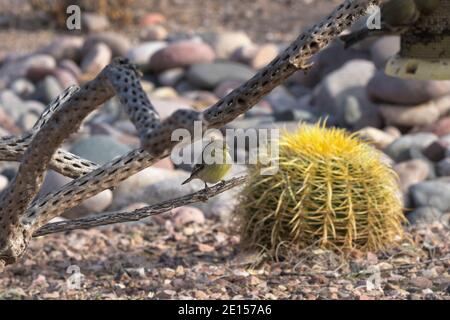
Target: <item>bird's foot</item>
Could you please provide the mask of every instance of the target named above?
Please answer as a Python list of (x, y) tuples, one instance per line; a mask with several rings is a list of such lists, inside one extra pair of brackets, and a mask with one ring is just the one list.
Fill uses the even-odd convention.
[(204, 202), (205, 202), (210, 198), (208, 197), (209, 191), (210, 189), (206, 183), (205, 184), (205, 188), (204, 188), (199, 196), (201, 201)]

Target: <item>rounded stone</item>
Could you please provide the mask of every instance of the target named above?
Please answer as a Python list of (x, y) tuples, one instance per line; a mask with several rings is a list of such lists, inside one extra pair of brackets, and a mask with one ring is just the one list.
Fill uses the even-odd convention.
[(96, 32), (103, 31), (109, 28), (110, 27), (110, 23), (107, 17), (103, 15), (91, 12), (84, 12), (81, 16), (81, 21), (82, 31), (86, 30), (88, 32)]
[(0, 192), (1, 192), (8, 186), (9, 182), (8, 178), (3, 175), (0, 175)]
[(53, 76), (48, 76), (43, 79), (43, 80), (39, 82), (35, 91), (35, 98), (45, 104), (47, 104), (54, 100), (63, 90), (58, 80)]
[(70, 147), (70, 152), (101, 165), (106, 163), (110, 161), (116, 157), (121, 156), (131, 151), (131, 148), (126, 145), (122, 144), (118, 142), (114, 139), (109, 136), (103, 135), (95, 135), (90, 137), (84, 138), (77, 141)]
[(140, 39), (143, 41), (161, 41), (167, 39), (167, 38), (169, 34), (167, 30), (167, 29), (160, 25), (155, 25), (153, 26), (149, 26), (140, 31)]
[(366, 127), (358, 131), (358, 135), (369, 143), (374, 145), (375, 146), (379, 149), (383, 150), (385, 148), (395, 140), (395, 138), (391, 135), (379, 129), (371, 127)]
[(189, 103), (180, 99), (152, 99), (152, 104), (153, 104), (161, 119), (162, 120), (168, 118), (171, 114), (180, 109), (193, 110), (193, 109)]
[(434, 207), (428, 206), (424, 206), (418, 208), (411, 212), (407, 214), (407, 218), (410, 223), (413, 224), (424, 224), (431, 223), (435, 221), (438, 221), (442, 215), (442, 212), (438, 209)]
[[(87, 215), (92, 214), (103, 212), (111, 203), (113, 198), (111, 190), (104, 190), (96, 195), (84, 201), (79, 205), (64, 212), (61, 216), (72, 219), (83, 217)], [(43, 196), (49, 193), (57, 190), (66, 184), (73, 180), (60, 174), (50, 169), (44, 180), (44, 182), (40, 191), (40, 196)]]
[(427, 162), (420, 159), (411, 160), (399, 163), (394, 166), (394, 170), (398, 175), (400, 183), (401, 189), (404, 193), (407, 193), (410, 187), (413, 185), (423, 181), (429, 176), (430, 172), (429, 164)]
[(186, 206), (181, 206), (183, 207), (176, 208), (171, 210), (172, 215), (172, 220), (175, 226), (176, 226), (180, 227), (191, 223), (198, 224), (202, 224), (205, 222), (205, 218), (203, 212), (199, 209), (194, 207)]
[(82, 51), (85, 53), (90, 51), (95, 45), (99, 43), (103, 43), (107, 45), (111, 51), (113, 57), (120, 56), (125, 56), (130, 49), (131, 48), (131, 44), (127, 37), (124, 36), (115, 32), (111, 32), (102, 32), (94, 33), (88, 36), (85, 41)]
[(253, 56), (250, 61), (250, 66), (255, 69), (260, 69), (264, 67), (270, 63), (274, 58), (276, 58), (279, 53), (279, 50), (277, 46), (273, 44), (265, 44), (258, 48)]
[(153, 54), (150, 60), (149, 65), (150, 69), (156, 72), (160, 72), (172, 68), (187, 67), (194, 64), (201, 63), (210, 62), (214, 60), (215, 56), (214, 52), (209, 45), (196, 41), (186, 40), (184, 41), (179, 41), (171, 44)]
[(61, 69), (69, 71), (77, 80), (80, 78), (82, 73), (79, 67), (75, 62), (71, 60), (66, 59), (61, 61), (60, 60), (59, 66)]
[(213, 63), (206, 63), (193, 65), (188, 71), (186, 75), (190, 83), (199, 88), (209, 90), (213, 89), (221, 83), (227, 80), (232, 80), (245, 81), (249, 79), (254, 75), (255, 71), (244, 65), (234, 62), (222, 61), (218, 61)]
[(376, 70), (372, 62), (365, 60), (352, 60), (326, 76), (314, 89), (312, 101), (318, 112), (324, 116), (329, 115), (336, 119), (337, 123), (342, 126), (357, 130), (367, 126), (375, 127), (377, 128), (381, 127), (382, 121), (377, 105), (370, 100), (367, 96), (366, 87)]
[(78, 85), (78, 81), (76, 77), (72, 74), (72, 72), (66, 69), (62, 68), (57, 68), (53, 70), (52, 74), (58, 81), (62, 87), (62, 88), (66, 88), (73, 85)]
[(386, 36), (382, 37), (374, 42), (370, 49), (372, 60), (375, 64), (378, 69), (384, 69), (386, 64), (388, 60), (400, 51), (400, 36)]
[(223, 32), (217, 33), (213, 35), (211, 40), (211, 44), (215, 51), (218, 58), (226, 59), (230, 58), (234, 51), (241, 47), (248, 46), (252, 45), (252, 42), (248, 36), (243, 32), (237, 31), (239, 32)]
[(444, 136), (450, 134), (450, 116), (448, 116), (440, 119), (427, 128), (427, 130), (437, 135), (438, 136)]
[(383, 70), (379, 70), (369, 82), (367, 86), (367, 91), (369, 95), (373, 100), (402, 105), (414, 105), (421, 104), (450, 93), (450, 81), (420, 80), (403, 79), (387, 75)]
[(149, 42), (144, 42), (134, 47), (129, 50), (126, 56), (131, 62), (140, 65), (144, 65), (148, 64), (152, 56), (158, 51), (167, 46), (167, 43), (162, 41), (153, 41)]
[(409, 154), (410, 150), (413, 149), (417, 150), (420, 152), (424, 151), (430, 144), (438, 140), (437, 136), (431, 133), (417, 133), (405, 135), (397, 139), (388, 146), (385, 151), (394, 161), (398, 162), (408, 160), (410, 159)]
[(112, 57), (112, 53), (110, 49), (106, 44), (102, 43), (98, 43), (89, 48), (91, 49), (86, 54), (81, 63), (81, 69), (83, 73), (88, 74), (93, 76), (97, 75), (100, 71), (110, 63)]
[(437, 163), (436, 167), (437, 173), (440, 176), (450, 176), (450, 158), (445, 158)]
[(66, 59), (77, 61), (80, 59), (82, 49), (84, 40), (81, 36), (59, 36), (53, 41), (48, 45), (37, 51), (42, 54), (46, 54), (51, 56), (58, 61)]
[(22, 78), (20, 78), (11, 83), (10, 88), (13, 91), (22, 98), (30, 96), (34, 91), (35, 87), (32, 82), (28, 81), (29, 80)]
[(440, 179), (429, 181), (425, 181), (418, 184), (414, 185), (410, 188), (410, 192), (413, 203), (416, 207), (429, 206), (434, 207), (443, 212), (450, 212), (450, 180), (447, 178), (440, 178)]
[(169, 69), (164, 71), (158, 75), (158, 81), (161, 85), (166, 86), (170, 86), (174, 87), (184, 76), (185, 72), (183, 68), (172, 68), (174, 69)]

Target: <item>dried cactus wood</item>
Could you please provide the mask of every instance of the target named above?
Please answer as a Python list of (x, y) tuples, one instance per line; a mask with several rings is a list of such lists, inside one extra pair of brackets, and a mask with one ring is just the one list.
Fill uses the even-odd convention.
[[(376, 0), (348, 0), (339, 6), (325, 19), (302, 34), (282, 53), (267, 66), (258, 72), (254, 77), (209, 108), (202, 112), (180, 110), (162, 122), (141, 87), (136, 69), (122, 59), (116, 59), (93, 80), (78, 88), (69, 88), (48, 110), (41, 119), (35, 131), (20, 139), (9, 138), (0, 142), (4, 146), (1, 150), (0, 155), (13, 155), (14, 160), (20, 160), (21, 164), (16, 176), (0, 198), (0, 266), (16, 262), (23, 254), (34, 232), (67, 209), (74, 207), (84, 200), (106, 189), (114, 186), (131, 175), (151, 165), (157, 160), (168, 155), (174, 144), (170, 139), (171, 132), (177, 128), (185, 128), (192, 132), (194, 120), (202, 120), (205, 128), (218, 128), (231, 121), (249, 109), (265, 95), (296, 71), (302, 69), (307, 69), (309, 59), (361, 16), (366, 13), (367, 6), (381, 2)], [(56, 149), (69, 135), (78, 129), (83, 119), (97, 107), (117, 94), (140, 136), (142, 148), (131, 152), (121, 158), (110, 162), (74, 180), (54, 193), (33, 201), (41, 185), (46, 170), (61, 161), (65, 164), (65, 171), (61, 167), (60, 172), (69, 174), (66, 168), (90, 167), (94, 169), (95, 165), (67, 155), (68, 159)], [(75, 170), (79, 175), (83, 173)]]

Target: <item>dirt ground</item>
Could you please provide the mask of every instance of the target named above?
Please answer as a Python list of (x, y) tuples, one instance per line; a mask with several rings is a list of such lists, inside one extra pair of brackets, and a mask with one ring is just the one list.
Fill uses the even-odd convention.
[[(217, 221), (209, 220), (203, 225), (190, 225), (180, 228), (174, 228), (170, 221), (157, 217), (142, 223), (134, 223), (46, 236), (33, 241), (25, 258), (15, 265), (9, 267), (0, 277), (0, 299), (187, 299), (359, 299), (363, 300), (382, 299), (450, 299), (450, 235), (448, 227), (439, 224), (410, 230), (410, 240), (404, 242), (393, 250), (376, 255), (354, 251), (346, 259), (332, 252), (309, 248), (286, 257), (270, 258), (258, 252), (245, 253), (240, 250), (238, 237), (233, 231)], [(68, 273), (70, 266), (82, 274), (78, 279)]]

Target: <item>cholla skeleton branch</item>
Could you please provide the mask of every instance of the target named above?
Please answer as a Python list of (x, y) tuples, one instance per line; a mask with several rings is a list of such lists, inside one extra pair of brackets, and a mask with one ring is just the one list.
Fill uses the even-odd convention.
[[(0, 264), (12, 264), (24, 253), (33, 233), (53, 218), (100, 192), (116, 185), (133, 174), (150, 166), (157, 160), (168, 155), (175, 143), (169, 140), (173, 129), (184, 128), (192, 132), (194, 120), (201, 120), (205, 129), (210, 128), (219, 128), (251, 108), (264, 96), (296, 71), (302, 69), (307, 69), (309, 59), (366, 12), (368, 5), (378, 4), (381, 0), (346, 0), (325, 19), (302, 34), (283, 52), (268, 65), (257, 73), (254, 77), (209, 108), (202, 112), (179, 110), (162, 122), (140, 85), (138, 74), (134, 67), (122, 59), (116, 59), (93, 80), (78, 88), (68, 88), (39, 120), (35, 131), (19, 139), (7, 138), (0, 142), (0, 157), (9, 155), (11, 159), (22, 161), (18, 173), (0, 199)], [(86, 116), (114, 95), (118, 95), (126, 111), (138, 132), (142, 147), (118, 159), (99, 167), (94, 164), (58, 150), (59, 145), (72, 133), (77, 130)], [(41, 186), (45, 172), (49, 167), (69, 176), (78, 177), (58, 191), (32, 202)]]

